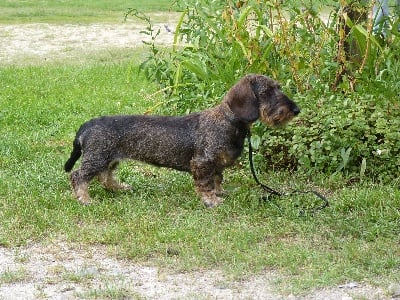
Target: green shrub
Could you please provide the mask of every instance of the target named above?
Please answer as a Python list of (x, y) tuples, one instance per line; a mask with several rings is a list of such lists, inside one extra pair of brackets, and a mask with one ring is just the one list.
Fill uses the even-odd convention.
[[(348, 97), (341, 95), (332, 95), (315, 103), (315, 98), (311, 95), (301, 95), (296, 99), (303, 107), (302, 116), (292, 124), (289, 129), (261, 130), (263, 143), (261, 148), (265, 150), (266, 164), (276, 169), (287, 168), (298, 169), (305, 173), (311, 175), (317, 171), (323, 171), (331, 174), (342, 172), (346, 175), (355, 177), (371, 176), (380, 179), (398, 177), (400, 165), (400, 113), (398, 108), (390, 108), (390, 103), (381, 98), (379, 103), (374, 95), (365, 95), (358, 97)], [(314, 108), (306, 104), (314, 102)]]
[[(384, 43), (371, 33), (371, 21), (350, 20), (342, 6), (355, 4), (342, 1), (339, 9), (331, 7), (328, 17), (320, 17), (320, 8), (309, 5), (301, 8), (290, 2), (249, 0), (243, 1), (199, 0), (193, 2), (181, 0), (182, 14), (175, 31), (175, 42), (171, 49), (156, 46), (154, 42), (148, 43), (151, 52), (141, 67), (149, 79), (158, 82), (167, 95), (166, 105), (160, 105), (160, 109), (172, 114), (183, 113), (212, 106), (220, 102), (223, 95), (239, 78), (248, 73), (261, 73), (269, 75), (282, 83), (284, 91), (300, 104), (302, 112), (293, 125), (285, 129), (268, 129), (258, 124), (254, 126), (254, 138), (263, 140), (258, 150), (264, 155), (266, 166), (301, 171), (311, 175), (316, 172), (339, 173), (353, 177), (368, 176), (381, 179), (390, 179), (398, 176), (400, 165), (400, 109), (399, 105), (400, 85), (397, 77), (400, 71), (399, 54), (400, 39), (397, 30), (392, 30)], [(146, 33), (152, 36), (155, 42), (159, 33), (153, 29), (150, 19), (134, 11), (130, 13), (147, 21), (149, 25)], [(351, 45), (357, 49), (357, 56), (346, 53), (344, 45)], [(362, 7), (368, 15), (372, 7)], [(399, 20), (392, 20), (394, 29)]]

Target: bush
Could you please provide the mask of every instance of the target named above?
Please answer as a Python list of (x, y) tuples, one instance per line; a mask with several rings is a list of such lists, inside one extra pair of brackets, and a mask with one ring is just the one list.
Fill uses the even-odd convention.
[[(258, 124), (254, 126), (254, 137), (262, 140), (259, 149), (264, 155), (266, 164), (273, 167), (301, 171), (311, 175), (316, 172), (339, 173), (349, 176), (368, 176), (381, 179), (390, 179), (398, 176), (400, 165), (400, 109), (399, 104), (400, 84), (397, 78), (400, 70), (399, 55), (400, 38), (398, 32), (393, 29), (384, 43), (371, 33), (371, 21), (351, 20), (345, 11), (344, 4), (338, 9), (332, 7), (330, 15), (322, 20), (318, 7), (307, 6), (301, 8), (289, 2), (248, 0), (241, 1), (199, 0), (193, 3), (181, 0), (182, 14), (175, 31), (175, 43), (171, 49), (156, 46), (153, 42), (149, 43), (150, 55), (141, 67), (148, 78), (157, 82), (168, 95), (168, 104), (160, 107), (170, 113), (184, 113), (212, 106), (220, 102), (223, 95), (239, 78), (248, 73), (261, 73), (269, 75), (282, 83), (284, 91), (303, 107), (301, 115), (290, 128), (272, 130)], [(152, 36), (154, 42), (158, 35), (148, 18), (134, 11), (128, 12), (146, 20), (149, 25), (146, 33)], [(352, 45), (357, 55), (347, 52), (345, 45)], [(369, 14), (371, 7), (360, 7)], [(391, 20), (395, 29), (398, 20)]]
[[(357, 177), (369, 176), (381, 179), (388, 179), (398, 176), (400, 165), (400, 134), (399, 130), (400, 122), (399, 108), (393, 107), (383, 98), (378, 104), (374, 95), (367, 95), (348, 97), (341, 95), (328, 95), (315, 103), (315, 98), (310, 95), (300, 95), (297, 99), (301, 106), (303, 106), (302, 115), (289, 129), (261, 130), (263, 143), (261, 148), (265, 151), (266, 163), (276, 169), (287, 168), (297, 169), (310, 175), (317, 171), (323, 171), (332, 174), (341, 172), (348, 176)], [(316, 104), (315, 108), (307, 104), (312, 102)]]

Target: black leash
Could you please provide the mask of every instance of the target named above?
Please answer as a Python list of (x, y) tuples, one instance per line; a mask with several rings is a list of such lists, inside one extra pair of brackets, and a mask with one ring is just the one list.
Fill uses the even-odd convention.
[[(296, 194), (313, 194), (317, 197), (322, 200), (322, 204), (313, 209), (308, 211), (312, 214), (329, 206), (329, 203), (326, 197), (316, 191), (312, 190), (303, 191), (299, 190), (294, 190), (290, 192), (282, 192), (275, 190), (264, 184), (260, 182), (257, 176), (254, 168), (253, 159), (253, 153), (252, 155), (253, 150), (251, 142), (251, 133), (249, 128), (247, 136), (249, 151), (249, 159), (251, 172), (256, 183), (263, 188), (266, 192), (271, 195), (267, 195), (262, 196), (262, 200), (269, 201), (275, 205), (278, 209), (278, 210), (282, 212), (282, 210), (279, 205), (274, 202), (272, 202), (270, 196), (288, 196)], [(306, 210), (301, 208), (300, 215), (305, 215)]]

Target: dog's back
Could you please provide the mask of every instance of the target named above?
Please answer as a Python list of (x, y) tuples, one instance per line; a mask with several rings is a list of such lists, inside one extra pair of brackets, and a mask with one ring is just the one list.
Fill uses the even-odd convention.
[(199, 114), (190, 114), (190, 115), (174, 117), (168, 116), (128, 115), (105, 116), (89, 120), (81, 126), (76, 135), (73, 145), (71, 156), (65, 165), (64, 169), (68, 172), (72, 170), (73, 166), (80, 157), (82, 152), (87, 156), (95, 156), (104, 160), (117, 160), (130, 159), (143, 161), (154, 165), (172, 168), (183, 171), (190, 171), (190, 161), (194, 153), (194, 133), (198, 125), (199, 119)]

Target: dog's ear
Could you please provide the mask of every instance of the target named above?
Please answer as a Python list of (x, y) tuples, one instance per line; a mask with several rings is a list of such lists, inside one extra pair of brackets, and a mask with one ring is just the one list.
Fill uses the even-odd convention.
[(230, 89), (225, 97), (225, 100), (234, 114), (236, 118), (246, 123), (251, 123), (255, 121), (259, 118), (259, 104), (256, 96), (253, 90), (249, 75), (245, 77), (239, 81), (239, 82)]

